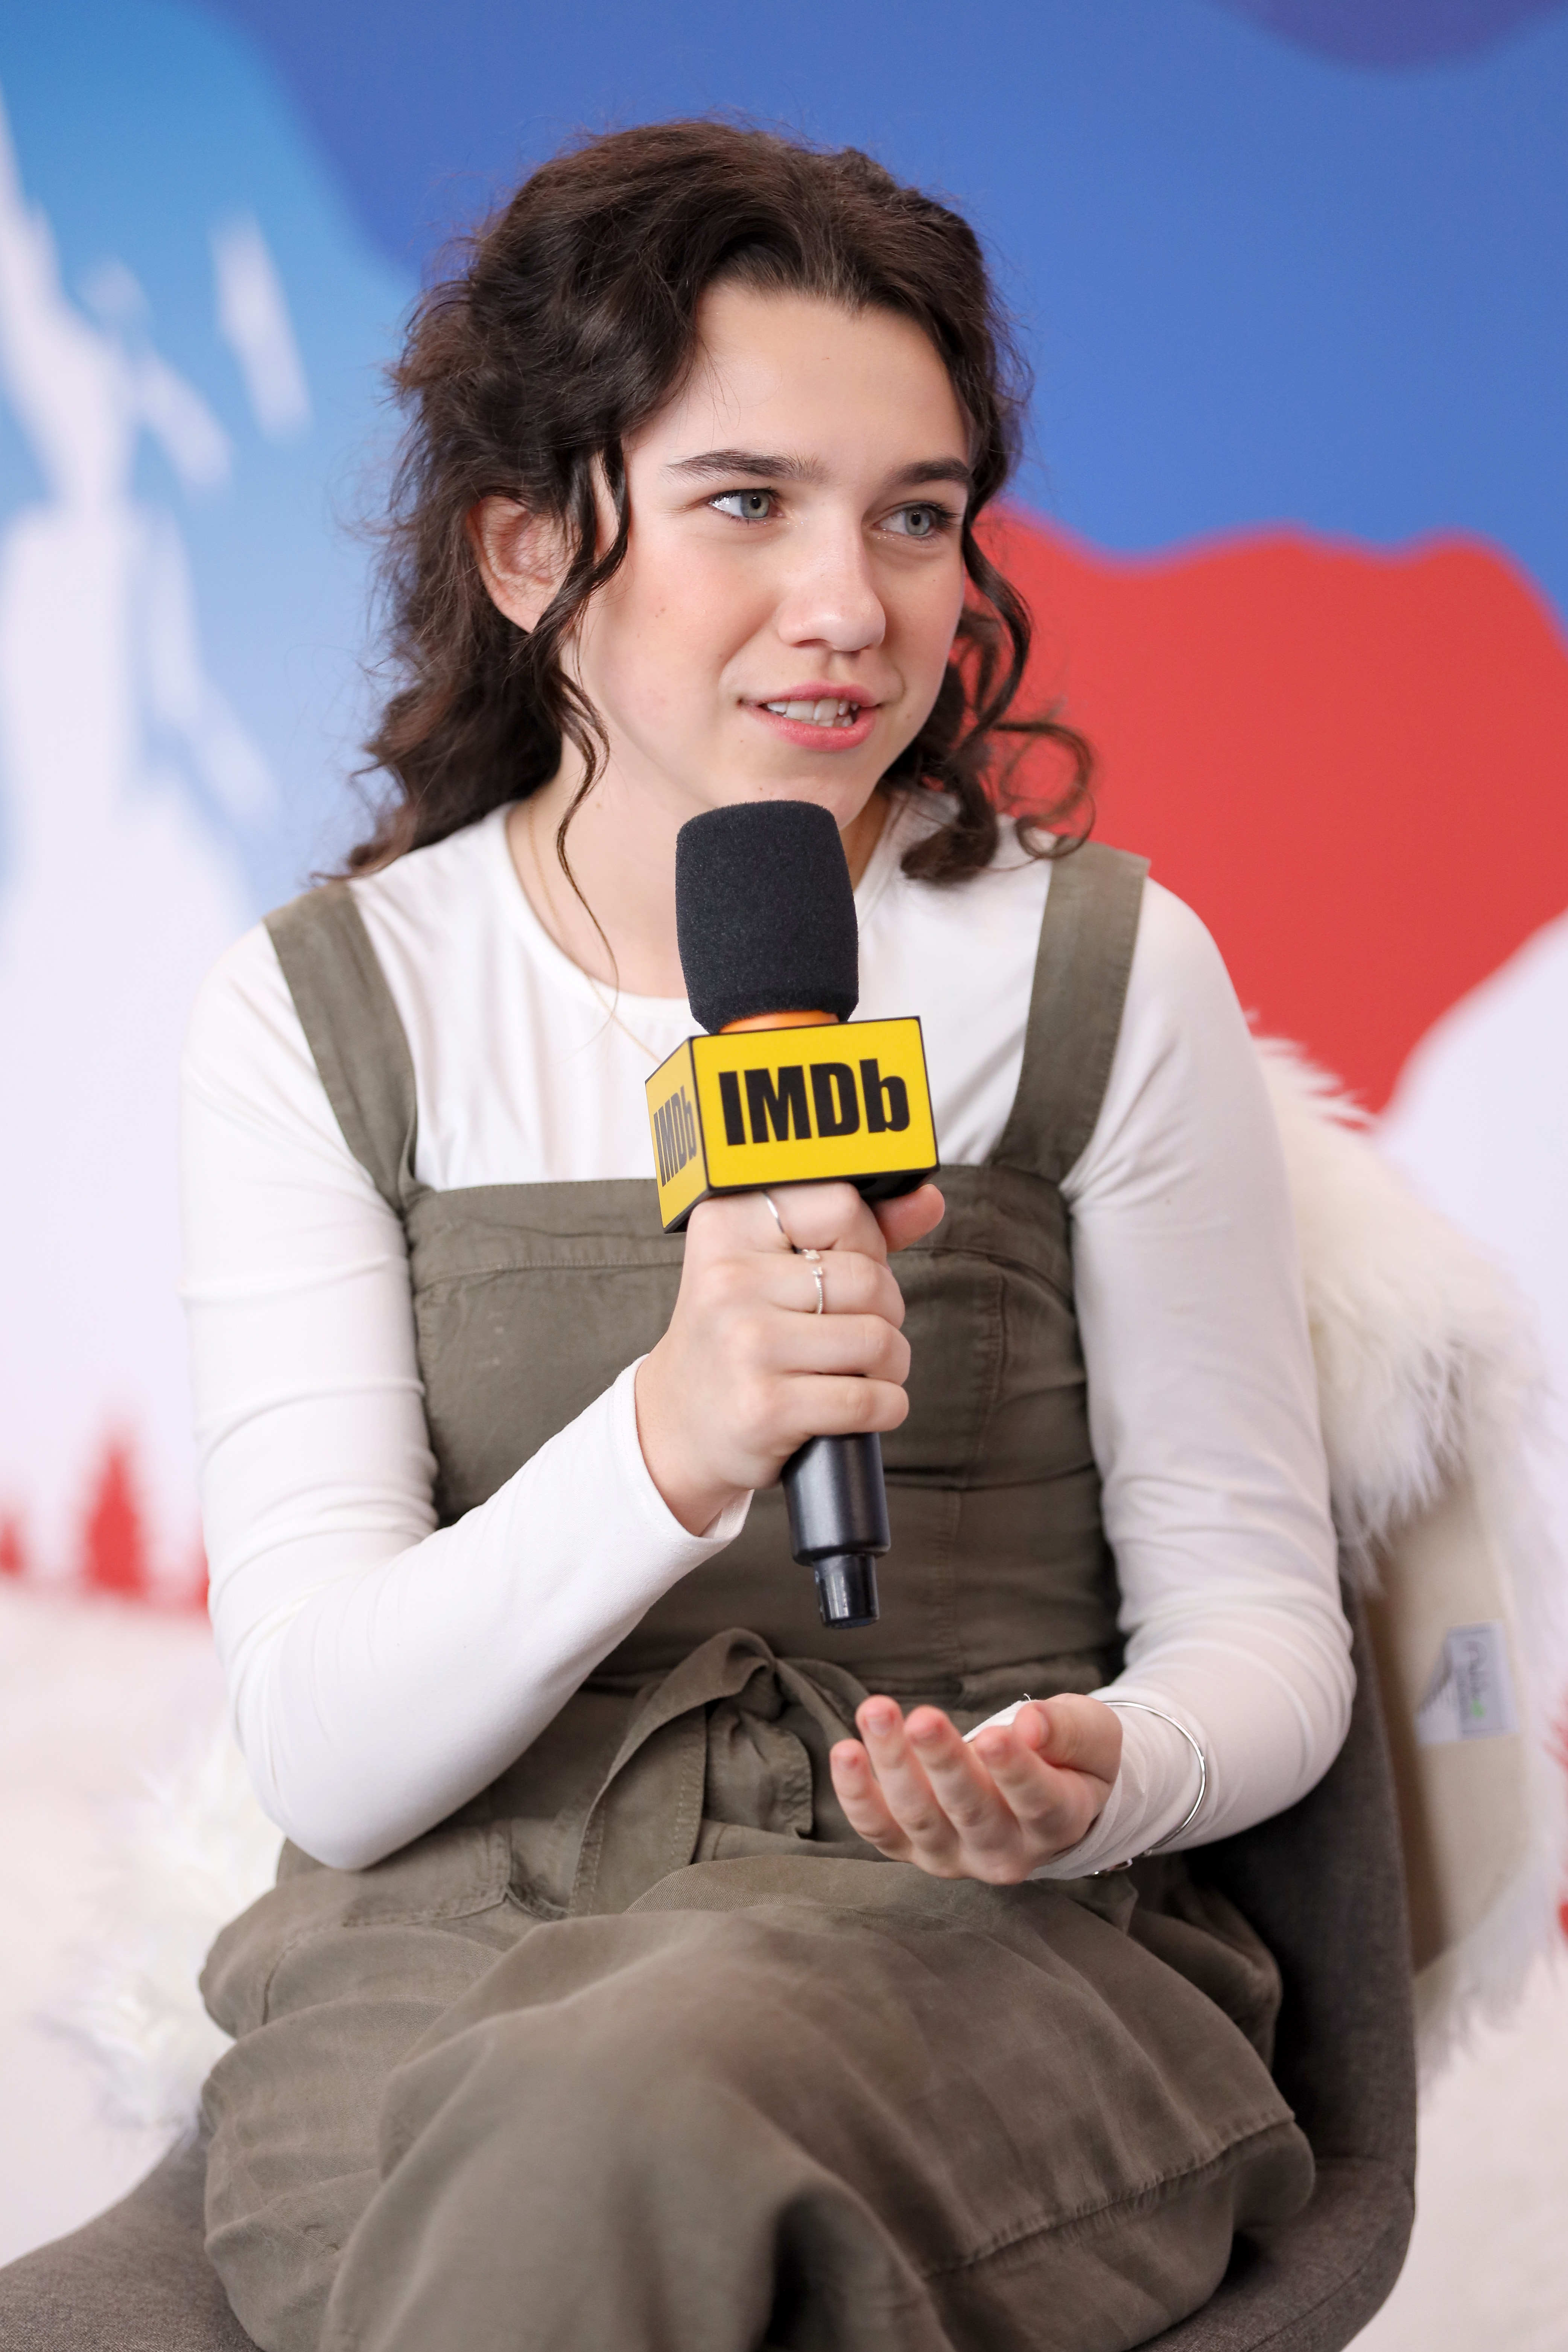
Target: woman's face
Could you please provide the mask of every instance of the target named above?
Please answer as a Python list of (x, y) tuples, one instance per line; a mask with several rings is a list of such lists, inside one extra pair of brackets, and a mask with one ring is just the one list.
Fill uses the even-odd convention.
[(927, 719), (942, 683), (964, 595), (960, 535), (970, 477), (965, 425), (943, 363), (921, 329), (902, 317), (872, 309), (856, 315), (819, 299), (718, 288), (700, 310), (700, 357), (688, 387), (626, 446), (631, 525), (626, 562), (585, 614), (575, 653), (581, 682), (605, 720), (617, 782), (658, 794), (679, 821), (702, 808), (747, 799), (805, 798), (823, 803), (846, 827)]

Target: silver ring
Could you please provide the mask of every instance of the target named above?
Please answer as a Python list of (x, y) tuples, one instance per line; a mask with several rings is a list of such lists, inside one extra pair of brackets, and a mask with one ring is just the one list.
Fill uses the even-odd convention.
[(781, 1215), (770, 1192), (764, 1190), (762, 1194), (771, 1212), (781, 1234), (794, 1254), (800, 1255), (809, 1263), (816, 1282), (816, 1302), (814, 1311), (819, 1317), (825, 1312), (825, 1274), (821, 1254), (817, 1250), (795, 1244), (784, 1228)]

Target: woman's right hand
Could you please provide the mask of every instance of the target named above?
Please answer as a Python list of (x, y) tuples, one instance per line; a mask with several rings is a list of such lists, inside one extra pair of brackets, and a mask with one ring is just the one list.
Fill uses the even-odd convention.
[[(851, 1186), (840, 1183), (773, 1188), (784, 1232), (760, 1192), (700, 1202), (689, 1218), (680, 1289), (668, 1328), (637, 1370), (636, 1396), (639, 1441), (649, 1473), (673, 1516), (698, 1535), (744, 1492), (773, 1484), (788, 1457), (810, 1436), (891, 1430), (904, 1421), (910, 1351), (901, 1329), (905, 1307), (887, 1257), (935, 1228), (945, 1208), (933, 1184), (870, 1209)], [(790, 1246), (821, 1252), (825, 1312), (818, 1316), (814, 1266)]]

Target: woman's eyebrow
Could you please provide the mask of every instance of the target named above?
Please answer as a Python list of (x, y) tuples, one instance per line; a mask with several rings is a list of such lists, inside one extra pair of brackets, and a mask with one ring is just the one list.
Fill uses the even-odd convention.
[[(743, 476), (753, 478), (818, 483), (826, 478), (826, 470), (816, 461), (804, 457), (730, 448), (707, 451), (667, 465), (663, 471), (670, 477), (702, 479)], [(912, 462), (888, 478), (889, 489), (950, 482), (967, 489), (973, 487), (973, 469), (958, 457), (938, 457)]]
[(898, 471), (890, 479), (890, 487), (914, 487), (950, 482), (967, 490), (973, 486), (973, 468), (963, 460), (952, 457), (919, 460)]
[(668, 474), (699, 479), (741, 474), (801, 481), (815, 482), (823, 478), (823, 469), (809, 459), (737, 449), (715, 449), (671, 463), (663, 469)]

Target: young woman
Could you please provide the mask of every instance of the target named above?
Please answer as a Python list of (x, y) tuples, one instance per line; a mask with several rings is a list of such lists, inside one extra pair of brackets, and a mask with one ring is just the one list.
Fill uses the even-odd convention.
[[(210, 2250), (245, 2326), (270, 2352), (515, 2347), (1052, 2347), (1142, 2343), (1208, 2296), (1238, 2229), (1285, 2217), (1310, 2194), (1310, 2156), (1267, 2072), (1278, 1977), (1247, 1925), (1171, 1862), (1131, 1880), (1132, 1857), (1201, 1844), (1291, 1803), (1327, 1769), (1346, 1727), (1351, 1680), (1290, 1218), (1270, 1118), (1242, 1018), (1207, 934), (1129, 857), (1054, 835), (998, 821), (998, 738), (1023, 729), (1084, 766), (1068, 730), (1012, 717), (1027, 625), (973, 536), (1012, 460), (1017, 411), (1005, 341), (973, 232), (853, 152), (826, 156), (741, 130), (680, 123), (603, 138), (536, 173), (416, 314), (397, 380), (412, 421), (391, 534), (395, 691), (372, 749), (397, 789), (352, 870), (239, 942), (196, 1008), (185, 1071), (188, 1286), (216, 1623), (240, 1737), (265, 1805), (289, 1835), (279, 1886), (219, 1939), (205, 1989), (235, 2043), (208, 2084)], [(944, 1158), (940, 1184), (875, 1212), (833, 1185), (706, 1203), (675, 1240), (656, 1219), (642, 1081), (689, 1031), (672, 915), (675, 834), (703, 808), (782, 796), (833, 813), (858, 886), (863, 1015), (921, 1015)], [(779, 1468), (808, 1433), (882, 1431), (895, 1533), (878, 1625), (828, 1636), (785, 1538)]]

